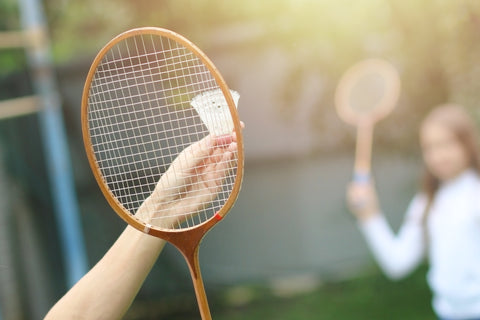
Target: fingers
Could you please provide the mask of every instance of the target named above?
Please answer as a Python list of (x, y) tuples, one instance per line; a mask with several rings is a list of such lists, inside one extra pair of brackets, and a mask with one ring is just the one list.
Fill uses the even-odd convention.
[[(231, 151), (236, 150), (237, 146), (236, 142), (237, 138), (236, 132), (232, 132), (231, 134), (216, 136), (209, 135), (185, 149), (183, 153), (191, 160), (185, 163), (186, 168), (192, 167), (200, 161), (205, 160), (212, 152), (216, 148), (226, 148)], [(245, 123), (242, 121), (240, 121), (240, 125), (241, 129), (245, 129)]]
[[(233, 132), (232, 134), (217, 136), (209, 135), (187, 147), (181, 152), (173, 162), (166, 173), (159, 182), (158, 191), (170, 189), (175, 186), (181, 187), (190, 185), (192, 179), (196, 179), (197, 176), (205, 174), (206, 169), (209, 165), (223, 162), (222, 157), (225, 156), (225, 159), (232, 158), (238, 147), (236, 140), (236, 136)], [(241, 121), (241, 127), (244, 128), (245, 124)]]
[[(185, 148), (177, 157), (159, 181), (151, 196), (145, 202), (142, 206), (142, 210), (138, 210), (139, 216), (143, 216), (146, 208), (155, 208), (159, 206), (165, 207), (162, 216), (184, 216), (176, 212), (187, 207), (194, 211), (193, 207), (198, 207), (198, 210), (208, 202), (214, 199), (225, 183), (231, 183), (225, 180), (236, 165), (236, 153), (238, 149), (237, 137), (234, 131), (230, 134), (219, 136), (209, 135)], [(245, 127), (244, 123), (240, 121), (241, 129)], [(147, 213), (156, 212), (159, 210), (148, 210)], [(177, 217), (171, 221), (180, 221)]]
[(211, 158), (211, 162), (205, 167), (204, 173), (201, 178), (203, 179), (206, 186), (209, 191), (215, 194), (219, 191), (218, 188), (225, 184), (225, 179), (227, 179), (231, 171), (235, 166), (235, 159), (234, 152), (227, 150), (223, 150), (223, 151), (216, 153), (214, 157)]
[[(209, 158), (208, 164), (205, 164), (205, 175), (211, 177), (206, 181), (209, 186), (209, 188), (214, 187), (220, 187), (233, 168), (235, 168), (237, 164), (235, 155), (238, 149), (236, 133), (232, 131), (232, 134), (220, 136), (216, 137), (216, 148)], [(240, 125), (242, 129), (246, 126), (241, 120)], [(212, 184), (213, 181), (214, 186)]]
[(185, 149), (180, 153), (178, 157), (183, 156), (184, 160), (182, 163), (186, 168), (190, 168), (194, 167), (196, 163), (207, 158), (213, 150), (217, 143), (217, 139), (210, 135), (209, 135), (204, 138), (194, 143)]
[(183, 175), (187, 175), (191, 174), (192, 170), (196, 172), (196, 168), (203, 166), (208, 160), (210, 156), (214, 151), (217, 147), (228, 143), (228, 138), (226, 137), (220, 140), (219, 137), (215, 137), (211, 135), (209, 135), (194, 143), (188, 147), (183, 150), (177, 157), (169, 169), (178, 173), (182, 173)]
[(234, 135), (235, 134), (227, 134), (229, 135), (225, 135), (217, 136), (215, 138), (215, 146), (218, 147), (224, 147), (230, 145), (234, 140), (235, 142), (236, 138)]
[[(226, 146), (233, 142), (236, 142), (237, 140), (237, 136), (235, 131), (229, 134), (217, 136), (215, 138), (215, 145), (218, 146)], [(245, 125), (243, 121), (240, 121), (240, 126), (242, 130), (245, 128)]]

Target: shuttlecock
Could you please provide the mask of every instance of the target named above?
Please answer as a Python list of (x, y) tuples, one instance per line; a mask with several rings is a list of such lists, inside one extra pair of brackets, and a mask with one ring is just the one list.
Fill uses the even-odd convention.
[[(221, 89), (215, 89), (198, 94), (192, 99), (190, 104), (197, 112), (211, 134), (216, 135), (222, 135), (231, 133), (234, 127), (232, 117), (229, 110), (228, 105)], [(238, 101), (240, 96), (238, 92), (231, 90), (230, 91), (236, 107), (238, 106)]]

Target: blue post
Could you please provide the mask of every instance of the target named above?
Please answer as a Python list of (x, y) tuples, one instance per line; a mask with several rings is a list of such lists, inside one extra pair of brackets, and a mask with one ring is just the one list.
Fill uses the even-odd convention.
[(75, 191), (65, 130), (62, 116), (61, 103), (52, 69), (51, 57), (47, 38), (46, 25), (41, 0), (20, 0), (20, 10), (23, 30), (31, 37), (30, 42), (32, 46), (27, 49), (29, 61), (31, 67), (36, 94), (40, 97), (43, 109), (39, 114), (40, 127), (46, 155), (47, 170), (49, 175), (60, 238), (65, 262), (68, 286), (70, 287), (82, 277), (88, 271), (88, 266), (79, 213), (78, 204)]

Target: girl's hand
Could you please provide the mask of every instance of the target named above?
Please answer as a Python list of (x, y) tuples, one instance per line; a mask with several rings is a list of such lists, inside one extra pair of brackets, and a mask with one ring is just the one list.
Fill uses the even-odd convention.
[(376, 191), (373, 183), (370, 179), (370, 181), (355, 182), (351, 182), (347, 189), (347, 200), (348, 206), (350, 210), (357, 219), (361, 221), (365, 221), (373, 217), (379, 213), (378, 199)]

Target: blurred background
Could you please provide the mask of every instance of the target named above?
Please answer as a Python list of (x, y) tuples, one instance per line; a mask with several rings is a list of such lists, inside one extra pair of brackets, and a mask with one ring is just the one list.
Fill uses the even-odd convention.
[[(398, 229), (407, 205), (416, 191), (422, 167), (417, 138), (417, 128), (424, 114), (436, 105), (446, 102), (461, 103), (479, 118), (480, 73), (480, 2), (473, 0), (262, 0), (82, 0), (42, 0), (52, 66), (55, 75), (67, 145), (79, 214), (78, 220), (87, 268), (93, 266), (103, 255), (126, 225), (107, 205), (94, 180), (83, 150), (80, 120), (80, 105), (84, 81), (93, 58), (103, 45), (117, 34), (133, 27), (150, 26), (164, 27), (182, 34), (198, 45), (214, 62), (231, 88), (240, 92), (239, 113), (246, 126), (244, 131), (246, 158), (244, 183), (237, 203), (225, 220), (205, 237), (200, 250), (202, 271), (214, 319), (433, 319), (424, 266), (403, 281), (391, 282), (384, 277), (374, 263), (356, 226), (345, 205), (345, 188), (351, 177), (356, 130), (337, 118), (333, 100), (335, 88), (343, 72), (354, 63), (365, 58), (383, 58), (393, 63), (400, 73), (402, 84), (400, 101), (392, 114), (375, 128), (373, 168), (382, 206), (393, 228)], [(4, 319), (40, 319), (70, 286), (62, 245), (62, 227), (55, 213), (55, 196), (52, 191), (40, 111), (20, 116), (7, 115), (0, 122), (0, 286), (0, 316)], [(198, 312), (186, 263), (173, 247), (167, 246), (145, 283), (125, 319), (198, 319)], [(0, 102), (35, 94), (35, 74), (23, 47), (4, 48), (0, 45)], [(0, 32), (22, 30), (20, 2), (16, 0), (0, 0)]]

